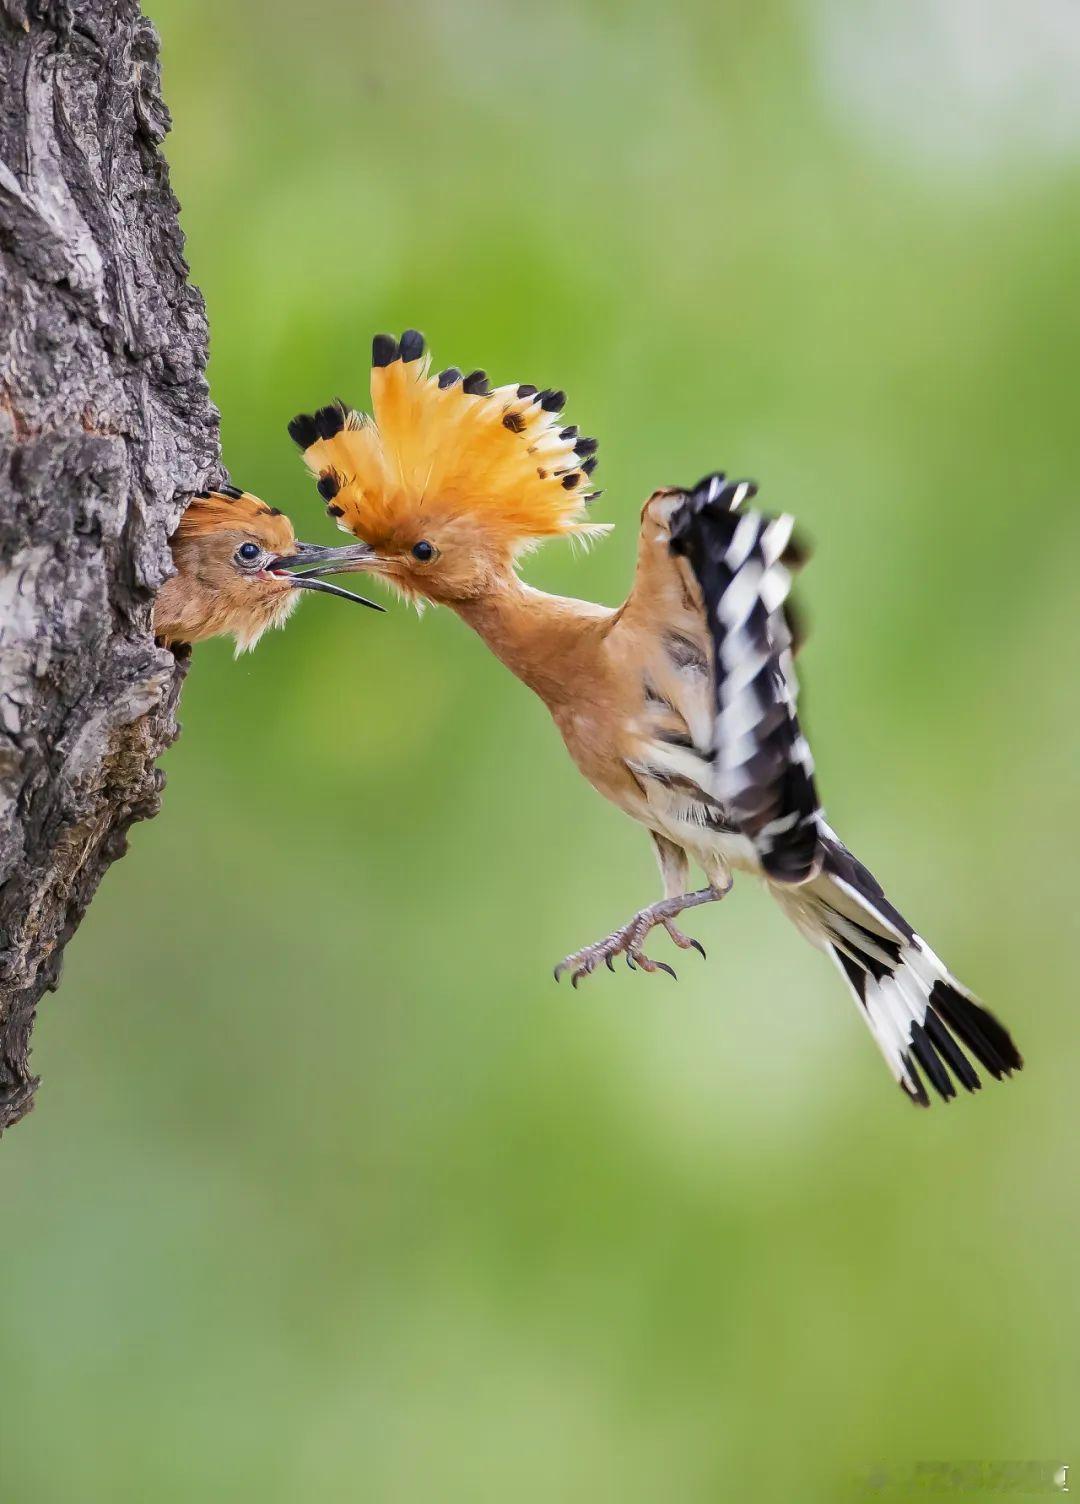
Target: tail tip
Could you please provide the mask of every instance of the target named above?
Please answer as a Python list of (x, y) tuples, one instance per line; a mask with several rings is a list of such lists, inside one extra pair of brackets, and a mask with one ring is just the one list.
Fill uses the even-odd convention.
[(948, 981), (938, 980), (931, 991), (930, 1006), (995, 1079), (1007, 1078), (1023, 1068), (1023, 1058), (1007, 1029), (989, 1010)]
[(932, 989), (923, 1025), (912, 1022), (909, 1050), (904, 1053), (900, 1084), (911, 1103), (927, 1108), (932, 1103), (920, 1073), (924, 1074), (940, 1100), (946, 1103), (957, 1096), (957, 1083), (971, 1093), (982, 1089), (982, 1081), (957, 1040), (995, 1080), (1008, 1079), (1023, 1067), (1023, 1059), (1008, 1031), (991, 1012), (950, 982), (939, 978)]

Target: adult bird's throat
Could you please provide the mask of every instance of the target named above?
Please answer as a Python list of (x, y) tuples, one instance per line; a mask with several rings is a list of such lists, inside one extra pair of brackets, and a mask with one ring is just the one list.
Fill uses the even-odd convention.
[(586, 673), (598, 650), (602, 629), (615, 614), (609, 609), (590, 602), (548, 594), (527, 585), (510, 572), (496, 589), (478, 597), (451, 602), (454, 610), (478, 634), (496, 656), (552, 709), (561, 704), (582, 680), (571, 672)]

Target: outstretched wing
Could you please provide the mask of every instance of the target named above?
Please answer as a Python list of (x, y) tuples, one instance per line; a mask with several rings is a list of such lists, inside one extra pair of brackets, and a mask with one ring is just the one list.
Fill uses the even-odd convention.
[(742, 507), (747, 487), (715, 474), (701, 482), (672, 513), (670, 550), (688, 561), (699, 587), (712, 647), (712, 683), (714, 716), (712, 789), (739, 830), (752, 841), (766, 873), (775, 881), (800, 883), (817, 873), (822, 862), (821, 816), (810, 749), (800, 727), (796, 708), (797, 686), (793, 663), (796, 642), (792, 619), (787, 613), (792, 566), (801, 561), (802, 549), (793, 542), (793, 518), (772, 518)]

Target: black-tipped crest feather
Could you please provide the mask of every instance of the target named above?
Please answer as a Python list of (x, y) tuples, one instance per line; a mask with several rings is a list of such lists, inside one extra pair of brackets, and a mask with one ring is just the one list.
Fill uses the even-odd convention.
[(289, 435), (302, 451), (311, 447), (318, 439), (318, 432), (313, 415), (306, 413), (299, 413), (288, 423), (288, 431)]

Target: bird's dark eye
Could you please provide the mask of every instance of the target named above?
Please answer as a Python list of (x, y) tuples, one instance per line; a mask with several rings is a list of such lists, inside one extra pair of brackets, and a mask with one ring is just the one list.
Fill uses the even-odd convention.
[(237, 551), (237, 558), (243, 562), (250, 563), (260, 556), (261, 550), (258, 545), (252, 542), (246, 542), (241, 544)]
[(421, 540), (414, 545), (411, 550), (412, 554), (418, 561), (425, 562), (431, 561), (436, 556), (436, 549), (431, 543), (425, 540)]

